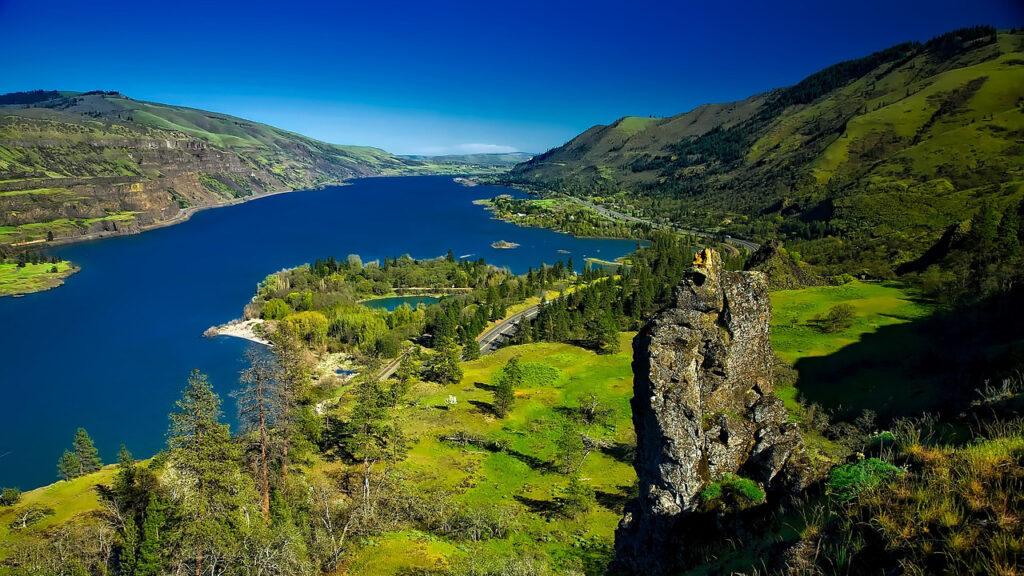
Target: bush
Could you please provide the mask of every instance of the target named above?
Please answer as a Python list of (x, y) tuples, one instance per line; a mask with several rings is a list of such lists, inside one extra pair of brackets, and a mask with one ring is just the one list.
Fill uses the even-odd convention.
[(889, 463), (877, 458), (870, 458), (853, 463), (839, 466), (831, 470), (827, 483), (827, 492), (840, 501), (850, 501), (863, 491), (871, 489), (896, 476), (901, 473), (901, 469)]
[(9, 487), (7, 488), (3, 488), (0, 492), (0, 506), (14, 506), (20, 501), (22, 493), (18, 488), (13, 488)]
[(292, 308), (283, 300), (279, 298), (273, 298), (264, 304), (261, 314), (262, 318), (266, 320), (281, 320), (293, 312)]
[(757, 483), (752, 480), (732, 474), (727, 474), (719, 480), (708, 485), (697, 495), (706, 509), (714, 509), (720, 507), (730, 510), (742, 510), (764, 502), (766, 498), (766, 494)]
[(852, 326), (856, 313), (855, 309), (852, 305), (843, 303), (832, 307), (826, 315), (817, 317), (815, 321), (822, 332), (829, 333), (838, 332)]
[(566, 487), (561, 490), (561, 494), (556, 498), (559, 514), (567, 518), (573, 518), (585, 513), (591, 509), (596, 500), (596, 495), (594, 489), (576, 475), (573, 475)]

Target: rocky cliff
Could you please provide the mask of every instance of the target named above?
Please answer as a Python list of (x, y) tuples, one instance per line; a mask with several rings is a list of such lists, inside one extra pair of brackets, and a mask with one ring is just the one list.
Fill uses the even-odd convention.
[(616, 535), (616, 565), (622, 571), (638, 574), (662, 574), (681, 566), (686, 544), (678, 540), (687, 517), (701, 506), (701, 491), (723, 478), (742, 478), (750, 485), (771, 493), (794, 482), (787, 465), (802, 448), (798, 429), (788, 422), (783, 404), (772, 392), (771, 371), (773, 356), (769, 341), (770, 303), (765, 275), (758, 272), (735, 272), (724, 270), (719, 254), (707, 249), (697, 254), (693, 267), (676, 290), (673, 303), (654, 317), (634, 339), (634, 394), (632, 408), (638, 446), (634, 464), (639, 480), (639, 497), (628, 505)]
[(0, 246), (128, 232), (185, 218), (193, 210), (245, 200), (274, 192), (310, 188), (363, 176), (425, 172), (424, 162), (399, 158), (376, 148), (328, 144), (287, 131), (223, 114), (136, 100), (115, 92), (35, 92), (0, 95)]

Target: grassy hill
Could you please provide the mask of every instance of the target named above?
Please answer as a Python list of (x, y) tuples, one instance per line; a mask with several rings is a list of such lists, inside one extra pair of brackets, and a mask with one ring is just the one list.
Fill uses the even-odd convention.
[(116, 92), (72, 92), (38, 91), (0, 95), (0, 245), (80, 236), (86, 234), (120, 233), (175, 219), (188, 209), (212, 206), (272, 192), (312, 187), (360, 176), (433, 172), (439, 167), (424, 161), (400, 158), (374, 147), (332, 145), (273, 127), (219, 113), (135, 100)]
[(758, 238), (783, 237), (799, 245), (799, 252), (809, 261), (839, 269), (887, 273), (896, 265), (914, 259), (936, 241), (946, 227), (968, 219), (986, 198), (1004, 206), (1024, 195), (1024, 33), (980, 27), (952, 32), (925, 43), (908, 43), (824, 69), (797, 84), (733, 103), (706, 105), (670, 118), (623, 118), (610, 125), (593, 127), (569, 142), (514, 168), (511, 181), (548, 190), (598, 196), (610, 203), (635, 207), (694, 226)]

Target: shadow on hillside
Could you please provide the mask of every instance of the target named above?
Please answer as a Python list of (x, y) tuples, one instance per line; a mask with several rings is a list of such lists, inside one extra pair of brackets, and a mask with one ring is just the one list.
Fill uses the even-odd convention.
[(917, 415), (923, 412), (941, 412), (947, 409), (963, 410), (965, 403), (976, 397), (975, 391), (987, 380), (1012, 370), (1024, 354), (1021, 326), (1015, 319), (1021, 312), (1019, 302), (991, 301), (976, 306), (949, 311), (899, 324), (880, 327), (876, 332), (862, 335), (860, 340), (827, 356), (800, 359), (794, 365), (797, 375), (796, 387), (808, 404), (814, 403), (833, 412), (834, 417), (847, 419), (858, 416), (865, 410), (872, 410), (884, 419)]
[(535, 499), (520, 495), (515, 495), (514, 499), (525, 506), (530, 512), (541, 516), (545, 518), (553, 518), (559, 509), (559, 505), (557, 501)]
[(492, 403), (487, 402), (479, 400), (474, 400), (472, 399), (467, 402), (474, 406), (480, 413), (497, 417), (498, 416)]
[(865, 410), (873, 410), (884, 420), (938, 409), (942, 399), (941, 377), (933, 371), (933, 342), (926, 328), (933, 323), (927, 320), (916, 320), (905, 323), (880, 327), (876, 332), (862, 335), (860, 340), (826, 356), (802, 358), (793, 365), (798, 375), (796, 385), (807, 404), (816, 404), (833, 413), (833, 418), (853, 419)]
[(510, 456), (522, 462), (534, 470), (545, 473), (556, 473), (558, 470), (554, 463), (542, 459), (528, 454), (523, 453), (511, 448), (505, 448), (504, 452)]
[(617, 492), (607, 492), (599, 490), (595, 492), (595, 496), (597, 503), (606, 509), (617, 514), (621, 514), (625, 506), (632, 498), (627, 487), (622, 487), (624, 490)]
[(481, 382), (476, 382), (472, 385), (478, 389), (493, 392), (496, 390), (496, 386), (488, 384)]

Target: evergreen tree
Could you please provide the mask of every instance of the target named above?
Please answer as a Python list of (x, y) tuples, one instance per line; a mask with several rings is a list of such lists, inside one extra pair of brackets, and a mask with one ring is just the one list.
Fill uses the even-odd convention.
[(59, 460), (57, 465), (60, 479), (69, 480), (76, 478), (81, 475), (81, 464), (75, 453), (67, 450), (65, 450)]
[(221, 402), (205, 375), (194, 369), (190, 376), (182, 397), (176, 404), (177, 410), (170, 415), (169, 446), (169, 468), (175, 472), (174, 477), (180, 485), (172, 491), (177, 495), (180, 517), (175, 535), (177, 549), (183, 556), (181, 560), (190, 564), (196, 574), (202, 574), (208, 558), (213, 563), (225, 556), (232, 543), (232, 536), (240, 507), (238, 499), (242, 486), (238, 451), (230, 436), (228, 426), (221, 422)]
[(515, 398), (515, 390), (523, 385), (523, 371), (518, 357), (512, 357), (506, 364), (500, 374), (495, 383), (494, 394), (494, 408), (495, 414), (499, 417), (504, 418), (511, 409)]
[(134, 576), (157, 576), (163, 573), (163, 558), (161, 553), (165, 542), (164, 533), (167, 522), (167, 503), (158, 496), (150, 496), (145, 512), (142, 528), (141, 539), (136, 559)]
[(459, 382), (462, 378), (463, 372), (459, 362), (460, 351), (455, 345), (445, 345), (428, 359), (425, 372), (425, 376), (430, 380), (442, 384), (450, 384)]
[(253, 437), (252, 444), (253, 463), (257, 476), (256, 480), (261, 499), (261, 510), (264, 520), (268, 520), (270, 515), (270, 475), (271, 427), (275, 424), (282, 409), (283, 400), (280, 379), (280, 368), (272, 356), (251, 346), (245, 353), (249, 366), (241, 375), (242, 387), (235, 393), (242, 432)]
[(80, 466), (80, 475), (97, 471), (103, 466), (97, 450), (90, 436), (84, 428), (78, 428), (73, 444), (73, 449)]
[(480, 357), (480, 346), (476, 341), (475, 337), (472, 336), (470, 330), (463, 331), (463, 349), (462, 358), (465, 360), (473, 360)]
[(389, 396), (377, 379), (364, 379), (358, 386), (356, 402), (346, 427), (346, 432), (339, 447), (353, 459), (363, 463), (363, 502), (366, 507), (372, 506), (371, 489), (371, 478), (373, 465), (383, 461), (390, 462), (403, 458), (408, 446), (396, 421), (389, 417), (388, 410), (390, 402)]

